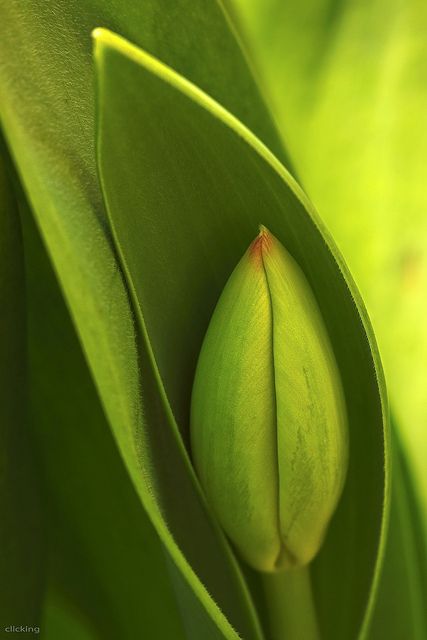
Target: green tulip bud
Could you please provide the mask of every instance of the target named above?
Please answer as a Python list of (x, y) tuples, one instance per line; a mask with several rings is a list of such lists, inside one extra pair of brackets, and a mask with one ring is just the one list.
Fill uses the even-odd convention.
[(307, 565), (318, 552), (343, 489), (348, 461), (348, 438), (345, 405), (340, 376), (328, 335), (314, 295), (300, 267), (274, 236), (261, 226), (260, 232), (232, 273), (214, 311), (200, 354), (193, 388), (191, 414), (191, 440), (194, 463), (208, 501), (222, 526), (244, 559), (255, 569), (266, 572)]

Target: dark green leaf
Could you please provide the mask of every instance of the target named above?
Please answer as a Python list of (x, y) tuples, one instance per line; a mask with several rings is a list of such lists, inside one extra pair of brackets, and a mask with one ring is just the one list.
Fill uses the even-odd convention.
[(76, 640), (99, 640), (99, 636), (94, 632), (87, 620), (83, 618), (75, 608), (57, 594), (54, 589), (48, 593), (45, 603), (44, 612), (41, 628), (41, 637), (45, 640)]
[(393, 445), (393, 476), (390, 521), (383, 568), (379, 586), (378, 597), (369, 634), (370, 640), (400, 640), (407, 637), (413, 640), (424, 640), (427, 636), (427, 553), (426, 536), (420, 511), (420, 504), (413, 485), (413, 479), (405, 458), (405, 453), (399, 440), (395, 434)]
[(44, 541), (37, 469), (31, 449), (28, 425), (27, 405), (28, 389), (27, 384), (24, 264), (22, 238), (18, 210), (9, 176), (8, 160), (3, 149), (3, 140), (0, 139), (0, 378), (0, 616), (0, 636), (9, 625), (38, 626), (44, 585)]
[(49, 518), (50, 565), (51, 581), (58, 593), (86, 616), (101, 639), (134, 639), (136, 630), (155, 640), (172, 637), (178, 640), (185, 637), (166, 566), (162, 547), (140, 503), (121, 459), (101, 406), (56, 279), (36, 228), (24, 201), (21, 200), (27, 281), (28, 321), (32, 426), (34, 431), (34, 440), (43, 466), (46, 498)]

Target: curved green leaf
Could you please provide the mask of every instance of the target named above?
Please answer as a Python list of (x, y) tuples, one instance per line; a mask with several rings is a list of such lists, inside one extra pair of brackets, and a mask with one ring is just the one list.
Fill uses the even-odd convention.
[(20, 205), (23, 224), (28, 314), (29, 370), (31, 421), (34, 441), (43, 469), (49, 528), (49, 558), (50, 580), (56, 591), (83, 613), (97, 632), (98, 638), (132, 640), (135, 636), (135, 629), (141, 630), (154, 640), (172, 637), (178, 640), (185, 637), (164, 559), (163, 549), (139, 501), (119, 454), (103, 412), (55, 276), (28, 208), (21, 196)]
[(0, 633), (3, 637), (4, 628), (13, 624), (33, 626), (39, 623), (41, 603), (44, 589), (44, 534), (39, 493), (38, 470), (35, 464), (28, 430), (27, 398), (28, 394), (25, 313), (26, 309), (23, 246), (19, 215), (8, 171), (8, 162), (3, 151), (3, 140), (0, 139), (0, 372), (0, 610)]
[[(382, 3), (337, 2), (314, 0), (306, 3), (250, 0), (232, 0), (246, 29), (246, 40), (251, 47), (268, 88), (281, 129), (287, 139), (299, 172), (347, 257), (370, 309), (382, 351), (394, 406), (399, 418), (399, 429), (409, 455), (409, 471), (402, 463), (399, 442), (393, 459), (392, 508), (384, 565), (371, 633), (372, 638), (427, 638), (425, 617), (427, 594), (425, 578), (427, 497), (425, 424), (426, 420), (425, 385), (427, 360), (426, 303), (426, 224), (425, 153), (427, 96), (425, 78), (427, 55), (424, 36), (427, 17), (426, 5), (416, 0), (388, 3), (386, 12)], [(420, 501), (412, 499), (414, 480)]]
[(398, 437), (394, 433), (393, 450), (393, 472), (390, 523), (384, 558), (384, 564), (378, 591), (378, 597), (369, 634), (369, 640), (400, 640), (405, 637), (414, 640), (424, 640), (427, 636), (427, 554), (426, 535), (419, 509), (419, 502), (413, 486), (413, 479), (407, 465), (404, 451)]
[[(241, 123), (195, 86), (146, 53), (109, 31), (96, 31), (96, 55), (98, 74), (98, 151), (100, 175), (115, 239), (140, 323), (144, 344), (155, 368), (156, 380), (174, 436), (180, 441), (176, 421), (186, 440), (191, 388), (196, 359), (212, 310), (230, 273), (262, 222), (278, 237), (302, 267), (321, 307), (342, 375), (350, 422), (350, 467), (344, 495), (321, 554), (314, 564), (314, 591), (321, 625), (325, 638), (353, 638), (366, 626), (383, 545), (383, 530), (388, 511), (388, 446), (387, 411), (382, 374), (371, 329), (355, 286), (339, 254), (304, 194), (279, 162)], [(160, 503), (170, 503), (173, 487), (156, 484), (156, 496)], [(167, 473), (168, 459), (156, 457), (156, 474)]]
[[(89, 32), (100, 22), (118, 30), (166, 59), (212, 93), (245, 121), (279, 154), (283, 154), (279, 141), (239, 48), (217, 2), (181, 0), (172, 6), (167, 0), (147, 0), (143, 3), (95, 0), (83, 4), (77, 0), (52, 0), (42, 3), (30, 0), (23, 9), (20, 0), (13, 0), (0, 6), (1, 37), (0, 42), (0, 109), (8, 140), (26, 191), (68, 305), (105, 410), (117, 438), (129, 472), (156, 527), (185, 572), (187, 566), (179, 550), (180, 540), (172, 542), (164, 517), (156, 505), (150, 481), (152, 462), (146, 460), (141, 468), (139, 436), (144, 433), (144, 419), (165, 421), (161, 408), (144, 406), (140, 393), (139, 355), (134, 333), (134, 322), (125, 286), (112, 245), (96, 174), (94, 148), (92, 65)], [(169, 433), (158, 430), (155, 435), (157, 442), (151, 443), (172, 459), (169, 483), (178, 475), (183, 486), (175, 485), (175, 496), (166, 507), (176, 520), (195, 519), (194, 537), (202, 533), (217, 550), (210, 560), (210, 582), (215, 583), (219, 601), (247, 638), (260, 636), (243, 584), (218, 544), (217, 536), (200, 512), (200, 503), (184, 500), (193, 489), (175, 441), (171, 441)], [(236, 635), (201, 586), (203, 600), (230, 638)], [(199, 611), (198, 619), (207, 625), (210, 620)], [(196, 543), (192, 552), (201, 555)], [(199, 531), (197, 522), (205, 522)], [(149, 366), (144, 358), (142, 367)], [(181, 501), (175, 498), (182, 493)]]

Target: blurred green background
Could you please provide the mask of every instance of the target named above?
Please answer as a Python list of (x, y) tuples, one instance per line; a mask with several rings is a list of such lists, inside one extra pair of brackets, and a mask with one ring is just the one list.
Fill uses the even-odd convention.
[(273, 107), (277, 123), (294, 163), (294, 169), (341, 249), (363, 296), (376, 333), (385, 369), (391, 406), (410, 460), (427, 523), (427, 159), (427, 4), (422, 0), (305, 0), (300, 2), (277, 0), (232, 0), (231, 10), (245, 43), (267, 100)]

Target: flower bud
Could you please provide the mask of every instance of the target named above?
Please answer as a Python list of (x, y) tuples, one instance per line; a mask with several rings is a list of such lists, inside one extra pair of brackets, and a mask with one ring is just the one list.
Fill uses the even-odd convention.
[(260, 232), (232, 273), (217, 304), (201, 349), (194, 382), (191, 411), (191, 441), (194, 464), (209, 503), (223, 528), (247, 563), (257, 570), (269, 572), (305, 565), (313, 559), (320, 547), (342, 491), (347, 469), (348, 441), (345, 405), (340, 376), (326, 329), (314, 295), (300, 267), (274, 236), (262, 226)]

